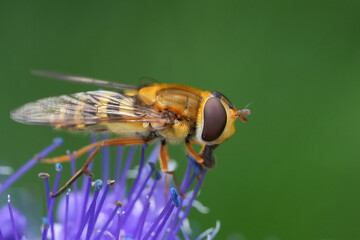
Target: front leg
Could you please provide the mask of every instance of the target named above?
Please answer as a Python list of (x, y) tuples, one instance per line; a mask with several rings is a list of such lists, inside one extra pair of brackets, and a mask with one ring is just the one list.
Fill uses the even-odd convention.
[(204, 163), (204, 159), (197, 154), (192, 147), (191, 142), (190, 144), (190, 140), (186, 139), (186, 142), (185, 143), (188, 151), (191, 156), (193, 156), (197, 163), (202, 164)]
[[(192, 155), (196, 161), (198, 163), (204, 166), (209, 169), (214, 167), (215, 165), (214, 149), (219, 145), (208, 145), (202, 144), (189, 136), (185, 141), (186, 142), (186, 146), (190, 155)], [(196, 153), (192, 147), (191, 143), (197, 144), (202, 146), (202, 148), (199, 155), (197, 154)]]

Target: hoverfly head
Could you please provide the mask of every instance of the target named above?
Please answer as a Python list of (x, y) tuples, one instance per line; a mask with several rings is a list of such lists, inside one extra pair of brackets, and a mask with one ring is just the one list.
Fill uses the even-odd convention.
[(218, 92), (212, 91), (205, 99), (204, 97), (202, 108), (198, 118), (197, 133), (197, 139), (203, 142), (207, 145), (218, 145), (226, 141), (229, 137), (233, 135), (235, 131), (235, 122), (236, 118), (238, 118), (245, 122), (247, 121), (246, 116), (250, 115), (250, 110), (246, 107), (241, 110), (237, 110), (226, 97), (222, 94)]

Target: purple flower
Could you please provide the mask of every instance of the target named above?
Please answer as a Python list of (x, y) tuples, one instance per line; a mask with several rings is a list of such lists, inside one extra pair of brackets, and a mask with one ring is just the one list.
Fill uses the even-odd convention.
[(16, 209), (11, 206), (10, 196), (8, 196), (8, 206), (5, 206), (0, 209), (0, 230), (1, 228), (0, 235), (0, 239), (10, 240), (11, 239), (16, 239), (16, 237), (23, 236), (25, 231), (26, 225), (26, 220), (24, 216)]
[[(43, 173), (38, 175), (44, 180), (48, 209), (47, 216), (43, 218), (42, 233), (42, 239), (59, 239), (63, 240), (80, 239), (165, 239), (169, 240), (182, 238), (189, 239), (213, 239), (219, 230), (221, 224), (217, 223), (215, 228), (210, 229), (199, 235), (195, 236), (191, 231), (187, 217), (191, 207), (208, 210), (195, 200), (206, 172), (199, 167), (192, 157), (188, 156), (188, 164), (186, 172), (181, 183), (181, 192), (186, 193), (186, 198), (182, 198), (174, 186), (167, 189), (166, 174), (156, 169), (155, 165), (159, 154), (159, 145), (155, 146), (149, 157), (145, 160), (145, 150), (147, 146), (143, 145), (141, 149), (141, 155), (140, 160), (133, 160), (137, 146), (130, 146), (127, 158), (122, 160), (124, 147), (117, 147), (116, 166), (114, 172), (110, 171), (109, 163), (110, 159), (108, 147), (104, 148), (102, 155), (103, 161), (107, 164), (103, 164), (102, 178), (94, 181), (85, 176), (81, 187), (77, 181), (73, 185), (71, 191), (56, 199), (48, 197), (50, 192), (56, 192), (63, 168), (61, 164), (56, 164), (56, 176), (54, 185), (51, 190), (48, 182), (49, 174)], [(20, 239), (24, 236), (25, 220), (18, 211), (12, 208), (13, 222), (9, 211), (7, 207), (0, 212), (1, 216), (5, 216), (7, 224), (0, 224), (0, 239)], [(18, 171), (10, 178), (12, 182), (9, 184), (7, 180), (0, 188), (0, 194), (5, 190), (4, 185), (8, 186), (19, 177)], [(73, 174), (76, 168), (74, 154), (69, 153), (71, 160), (71, 167)], [(31, 159), (31, 164), (20, 169), (22, 174), (34, 164)], [(140, 164), (136, 170), (130, 169), (133, 161)], [(60, 144), (58, 139), (54, 144), (50, 146), (51, 150)], [(127, 184), (129, 178), (134, 178), (131, 185)], [(50, 150), (46, 150), (41, 157), (45, 156)], [(114, 176), (113, 180), (106, 179), (110, 176)], [(194, 188), (190, 188), (195, 181)]]

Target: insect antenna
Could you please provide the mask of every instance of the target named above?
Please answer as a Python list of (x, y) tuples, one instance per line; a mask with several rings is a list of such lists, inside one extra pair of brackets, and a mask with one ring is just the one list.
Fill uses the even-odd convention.
[(251, 112), (248, 108), (248, 107), (250, 104), (250, 103), (246, 105), (243, 109), (239, 110), (237, 110), (236, 116), (244, 122), (246, 122), (249, 120), (244, 116), (247, 116), (251, 114)]

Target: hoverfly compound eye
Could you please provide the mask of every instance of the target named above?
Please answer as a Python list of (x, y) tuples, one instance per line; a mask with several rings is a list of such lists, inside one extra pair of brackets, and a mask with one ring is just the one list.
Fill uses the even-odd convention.
[(216, 140), (223, 132), (227, 121), (227, 116), (226, 111), (224, 107), (219, 98), (215, 97), (210, 97), (205, 104), (203, 116), (204, 123), (203, 127), (202, 138), (204, 141), (208, 141), (208, 142)]

